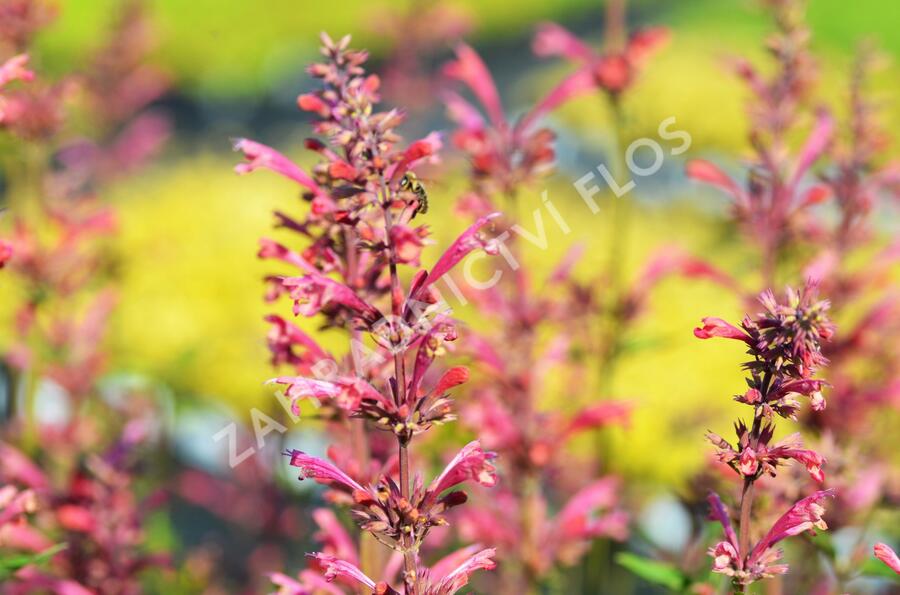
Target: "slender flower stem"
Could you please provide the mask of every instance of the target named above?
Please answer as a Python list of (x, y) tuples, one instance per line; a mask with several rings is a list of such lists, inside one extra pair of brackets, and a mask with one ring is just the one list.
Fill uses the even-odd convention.
[[(391, 287), (392, 313), (395, 318), (392, 322), (392, 340), (396, 346), (393, 354), (396, 397), (398, 405), (403, 406), (406, 402), (406, 385), (405, 362), (402, 350), (397, 348), (401, 339), (397, 319), (402, 315), (403, 297), (397, 267), (397, 252), (392, 237), (393, 219), (390, 211), (391, 197), (387, 182), (382, 175), (380, 179), (385, 226), (386, 242), (388, 246)], [(404, 558), (404, 581), (408, 595), (417, 595), (418, 591), (415, 554), (413, 550), (413, 535), (402, 535), (401, 542)], [(401, 497), (408, 502), (410, 498), (409, 456), (408, 443), (402, 436), (398, 436), (400, 484)]]
[(739, 554), (745, 558), (749, 552), (751, 535), (750, 530), (751, 516), (754, 493), (754, 480), (748, 478), (745, 479), (742, 491), (740, 523), (739, 527), (740, 533), (740, 550)]

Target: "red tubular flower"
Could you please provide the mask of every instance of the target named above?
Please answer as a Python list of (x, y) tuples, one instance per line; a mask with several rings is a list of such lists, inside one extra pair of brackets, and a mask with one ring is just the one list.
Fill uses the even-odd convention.
[(247, 174), (261, 168), (269, 169), (296, 182), (318, 197), (327, 199), (327, 195), (312, 178), (293, 162), (275, 149), (248, 139), (236, 139), (233, 145), (234, 151), (240, 151), (245, 155), (247, 162), (235, 166), (235, 171), (239, 174)]
[(497, 550), (491, 548), (487, 548), (467, 556), (459, 565), (440, 578), (437, 585), (427, 587), (425, 591), (426, 595), (452, 595), (468, 584), (471, 575), (478, 570), (493, 570), (496, 566), (494, 559)]
[(822, 517), (825, 511), (820, 503), (827, 497), (833, 497), (832, 490), (816, 491), (813, 495), (802, 499), (796, 503), (776, 521), (764, 537), (760, 540), (749, 554), (748, 561), (748, 566), (765, 557), (765, 553), (781, 540), (808, 531), (815, 533), (814, 529), (827, 530), (827, 525)]
[(441, 474), (432, 481), (428, 488), (428, 492), (434, 497), (466, 481), (474, 481), (484, 486), (491, 487), (495, 485), (497, 480), (494, 466), (489, 462), (496, 457), (495, 453), (484, 451), (477, 440), (471, 442), (464, 447), (445, 468)]
[(716, 337), (720, 337), (741, 340), (749, 343), (751, 339), (745, 332), (719, 318), (713, 317), (707, 317), (702, 319), (704, 327), (694, 328), (694, 334), (697, 338), (706, 339)]
[(325, 460), (309, 455), (298, 450), (288, 450), (284, 454), (290, 457), (290, 465), (299, 468), (301, 472), (300, 479), (314, 479), (321, 483), (343, 487), (352, 494), (366, 495), (368, 491), (348, 475), (331, 463)]
[(378, 592), (376, 583), (353, 564), (330, 555), (322, 553), (310, 553), (309, 556), (315, 559), (323, 566), (325, 571), (324, 576), (330, 582), (338, 578), (344, 578), (358, 583), (372, 590), (373, 593), (395, 594), (396, 592), (388, 587)]
[(318, 273), (312, 272), (301, 277), (286, 277), (282, 281), (283, 286), (289, 290), (290, 296), (294, 301), (294, 314), (310, 317), (317, 315), (324, 307), (339, 306), (347, 308), (353, 315), (357, 316), (368, 325), (372, 325), (382, 317), (381, 313), (374, 307), (358, 297), (352, 289)]

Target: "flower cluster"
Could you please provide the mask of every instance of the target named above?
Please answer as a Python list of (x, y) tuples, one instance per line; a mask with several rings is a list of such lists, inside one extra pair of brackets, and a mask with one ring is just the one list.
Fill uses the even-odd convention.
[(787, 565), (775, 563), (781, 558), (781, 551), (772, 548), (778, 541), (814, 528), (825, 529), (821, 501), (831, 495), (831, 491), (820, 491), (799, 501), (775, 523), (763, 539), (750, 549), (751, 512), (755, 483), (765, 474), (775, 477), (780, 461), (793, 459), (802, 464), (817, 482), (825, 481), (821, 467), (825, 461), (821, 455), (803, 447), (798, 433), (772, 444), (776, 414), (794, 420), (800, 406), (797, 397), (801, 395), (810, 397), (813, 408), (824, 408), (825, 403), (820, 391), (825, 382), (813, 377), (818, 368), (827, 362), (821, 353), (822, 344), (832, 338), (835, 329), (825, 315), (829, 303), (816, 300), (816, 287), (809, 285), (799, 292), (788, 289), (785, 303), (778, 302), (770, 291), (759, 296), (765, 310), (755, 316), (746, 316), (739, 329), (720, 319), (705, 318), (703, 327), (694, 330), (698, 338), (721, 337), (743, 341), (752, 359), (743, 366), (751, 374), (747, 381), (749, 390), (735, 399), (754, 408), (753, 420), (750, 429), (742, 420), (736, 423), (737, 442), (734, 446), (720, 436), (710, 432), (707, 437), (717, 447), (719, 460), (729, 465), (742, 479), (740, 540), (736, 535), (727, 512), (717, 495), (711, 494), (712, 516), (724, 526), (726, 539), (709, 549), (714, 561), (713, 570), (731, 577), (740, 593), (747, 584), (787, 571)]
[(472, 168), (471, 176), (476, 184), (476, 193), (469, 201), (477, 204), (493, 195), (515, 196), (518, 189), (550, 170), (555, 156), (552, 144), (556, 136), (550, 129), (536, 127), (540, 118), (579, 94), (594, 89), (590, 81), (575, 79), (566, 80), (557, 85), (540, 101), (513, 124), (507, 119), (495, 82), (483, 61), (474, 49), (462, 43), (456, 49), (457, 58), (445, 65), (443, 71), (446, 78), (466, 86), (480, 105), (481, 110), (454, 90), (448, 90), (443, 94), (449, 117), (458, 126), (453, 135), (454, 145), (469, 158)]
[[(409, 181), (414, 167), (434, 157), (441, 144), (436, 134), (401, 148), (396, 128), (404, 120), (400, 110), (378, 111), (380, 79), (363, 71), (367, 53), (349, 49), (349, 36), (336, 42), (322, 34), (324, 62), (311, 65), (307, 72), (324, 83), (321, 90), (299, 96), (297, 105), (318, 117), (313, 128), (320, 138), (308, 140), (305, 145), (322, 159), (309, 173), (272, 148), (242, 138), (234, 144), (248, 160), (237, 167), (239, 174), (266, 167), (300, 184), (309, 207), (303, 220), (276, 213), (280, 225), (303, 236), (305, 247), (300, 252), (271, 240), (263, 240), (260, 257), (277, 259), (299, 269), (300, 275), (270, 277), (270, 300), (285, 294), (294, 303), (293, 314), (322, 318), (326, 328), (340, 329), (349, 336), (349, 354), (340, 361), (328, 354), (298, 327), (276, 316), (268, 317), (273, 329), (268, 338), (274, 362), (291, 364), (301, 375), (273, 379), (284, 386), (294, 412), (299, 413), (299, 401), (309, 397), (330, 410), (329, 417), (357, 426), (355, 447), (345, 459), (338, 447), (335, 458), (353, 461), (351, 465), (338, 465), (291, 448), (285, 453), (301, 475), (329, 485), (331, 500), (348, 504), (360, 527), (404, 559), (400, 579), (407, 593), (450, 594), (465, 584), (474, 570), (493, 567), (493, 549), (465, 550), (455, 569), (423, 566), (418, 553), (431, 528), (447, 523), (443, 512), (465, 501), (467, 495), (456, 488), (468, 480), (489, 486), (496, 482), (492, 455), (475, 441), (466, 446), (427, 487), (418, 473), (411, 479), (409, 450), (415, 436), (454, 418), (449, 391), (469, 379), (466, 368), (451, 368), (434, 378), (433, 362), (458, 335), (436, 284), (472, 250), (492, 248), (479, 232), (496, 216), (482, 216), (449, 247), (429, 270), (417, 270), (406, 288), (401, 284), (400, 265), (417, 267), (429, 230), (412, 222), (423, 209), (423, 198)], [(398, 593), (388, 582), (374, 582), (351, 561), (320, 552), (311, 558), (326, 580), (350, 579), (377, 593)], [(396, 454), (378, 464), (374, 457), (382, 443), (368, 434), (378, 432), (393, 436)]]
[[(578, 65), (578, 70), (570, 76), (570, 81), (583, 81), (604, 92), (613, 100), (617, 100), (635, 81), (640, 71), (652, 55), (668, 38), (668, 31), (661, 27), (650, 28), (633, 32), (627, 40), (621, 40), (622, 35), (614, 29), (620, 26), (615, 14), (608, 15), (607, 38), (607, 51), (598, 52), (561, 26), (555, 23), (548, 23), (541, 25), (533, 41), (533, 51), (539, 56), (561, 56)], [(619, 3), (609, 2), (610, 7)]]

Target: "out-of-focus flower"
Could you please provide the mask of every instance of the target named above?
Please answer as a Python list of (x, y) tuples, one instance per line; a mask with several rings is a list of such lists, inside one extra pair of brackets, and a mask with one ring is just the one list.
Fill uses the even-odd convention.
[(542, 57), (557, 56), (566, 58), (579, 66), (579, 70), (571, 76), (571, 80), (591, 80), (594, 87), (602, 90), (614, 98), (627, 90), (635, 81), (638, 74), (649, 58), (654, 53), (668, 40), (669, 31), (661, 26), (635, 31), (622, 48), (610, 47), (606, 52), (598, 52), (557, 23), (545, 23), (539, 27), (532, 46), (535, 54)]

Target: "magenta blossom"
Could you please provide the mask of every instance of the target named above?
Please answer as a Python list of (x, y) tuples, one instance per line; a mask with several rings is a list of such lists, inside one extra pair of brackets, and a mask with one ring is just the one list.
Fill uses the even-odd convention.
[(634, 32), (622, 50), (613, 50), (602, 53), (596, 51), (560, 25), (553, 23), (545, 23), (539, 27), (533, 42), (533, 51), (539, 56), (561, 56), (577, 64), (580, 69), (572, 75), (570, 80), (583, 79), (591, 81), (593, 87), (601, 89), (614, 98), (629, 88), (635, 81), (637, 74), (649, 58), (670, 37), (667, 29), (661, 27), (651, 28)]

